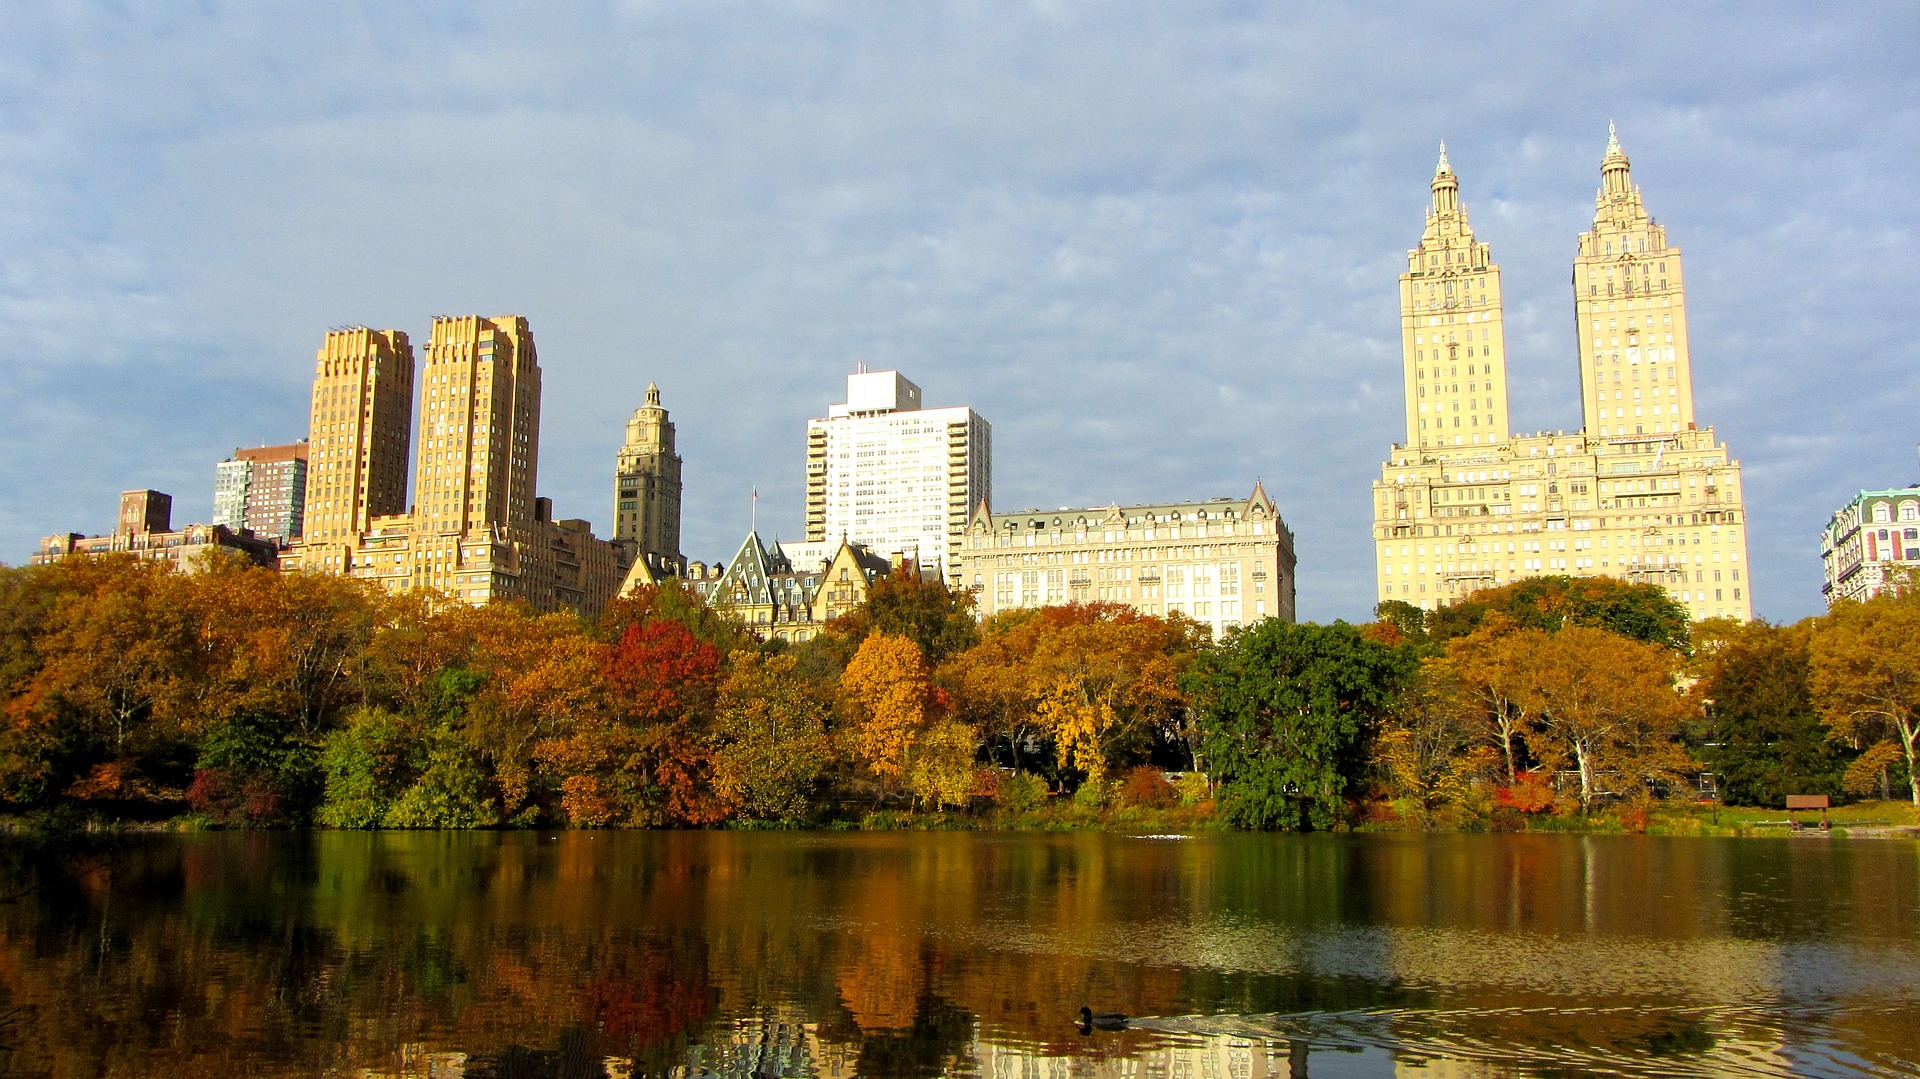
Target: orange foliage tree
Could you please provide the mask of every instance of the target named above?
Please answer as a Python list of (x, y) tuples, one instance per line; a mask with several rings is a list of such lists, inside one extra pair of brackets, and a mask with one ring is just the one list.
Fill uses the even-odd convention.
[(719, 808), (709, 793), (710, 744), (708, 734), (722, 658), (717, 648), (699, 639), (680, 621), (654, 619), (628, 625), (613, 648), (598, 651), (598, 669), (585, 674), (585, 682), (604, 687), (604, 707), (578, 709), (563, 735), (541, 745), (540, 756), (561, 781), (563, 809), (574, 823), (589, 825), (625, 824), (647, 826), (706, 823), (719, 818)]
[(1114, 603), (1090, 603), (1011, 612), (987, 624), (980, 644), (957, 657), (943, 672), (943, 678), (956, 688), (966, 715), (978, 719), (990, 736), (1016, 749), (1023, 742), (1043, 739), (1053, 746), (1059, 765), (1098, 781), (1146, 755), (1157, 739), (1184, 746), (1191, 756), (1194, 739), (1178, 680), (1199, 647), (1200, 627), (1184, 618), (1161, 619)]
[(1579, 773), (1581, 808), (1588, 809), (1603, 786), (1615, 793), (1649, 793), (1676, 782), (1695, 766), (1677, 737), (1688, 706), (1675, 684), (1681, 657), (1671, 649), (1583, 626), (1568, 626), (1547, 637), (1531, 655), (1523, 703), (1539, 720), (1538, 732), (1533, 741), (1538, 758), (1552, 767), (1571, 767)]
[(1884, 740), (1894, 743), (1906, 761), (1911, 799), (1920, 807), (1920, 777), (1916, 777), (1916, 752), (1920, 750), (1920, 589), (1912, 580), (1863, 602), (1837, 601), (1827, 615), (1817, 620), (1811, 646), (1812, 691), (1823, 718), (1836, 734), (1859, 745)]

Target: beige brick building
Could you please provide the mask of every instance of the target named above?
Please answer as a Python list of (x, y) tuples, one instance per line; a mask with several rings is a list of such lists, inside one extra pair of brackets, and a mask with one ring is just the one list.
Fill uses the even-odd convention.
[(1157, 617), (1177, 611), (1209, 627), (1217, 638), (1230, 629), (1272, 617), (1295, 620), (1295, 559), (1293, 536), (1259, 483), (1248, 498), (1157, 505), (992, 513), (983, 503), (972, 516), (964, 536), (958, 568), (964, 587), (973, 591), (982, 618), (1013, 609), (1096, 601), (1120, 603)]
[(216, 551), (232, 552), (270, 569), (277, 565), (281, 545), (274, 539), (259, 536), (245, 528), (230, 528), (221, 524), (193, 524), (177, 530), (171, 527), (172, 496), (162, 492), (145, 489), (121, 493), (116, 527), (108, 534), (93, 536), (71, 533), (44, 537), (29, 562), (33, 565), (45, 565), (72, 555), (130, 554), (145, 559), (170, 562), (177, 571), (190, 573), (204, 570)]
[(432, 588), (476, 605), (495, 598), (519, 599), (544, 612), (570, 608), (593, 617), (616, 592), (627, 566), (613, 544), (595, 537), (584, 520), (554, 520), (550, 501), (536, 497), (542, 376), (531, 332), (524, 317), (436, 317), (421, 369), (412, 508), (393, 498), (392, 471), (405, 460), (407, 415), (381, 406), (414, 382), (414, 358), (404, 333), (357, 328), (330, 332), (317, 361), (306, 538), (286, 560), (291, 567), (378, 580), (391, 589)]
[(1459, 600), (1474, 590), (1543, 575), (1606, 576), (1661, 585), (1696, 618), (1753, 616), (1740, 465), (1710, 428), (1695, 425), (1680, 252), (1646, 211), (1617, 138), (1609, 138), (1593, 229), (1580, 237), (1573, 271), (1585, 424), (1581, 431), (1511, 435), (1499, 273), (1488, 245), (1475, 239), (1443, 145), (1421, 245), (1411, 251), (1400, 284), (1407, 436), (1392, 452), (1373, 491), (1378, 596), (1431, 609)]

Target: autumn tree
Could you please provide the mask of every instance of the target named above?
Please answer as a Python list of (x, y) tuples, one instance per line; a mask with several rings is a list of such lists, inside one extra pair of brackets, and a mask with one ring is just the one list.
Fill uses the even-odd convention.
[(569, 715), (570, 722), (538, 748), (543, 762), (561, 779), (563, 808), (574, 823), (592, 825), (622, 824), (648, 826), (707, 823), (719, 818), (719, 809), (710, 796), (710, 727), (722, 660), (720, 652), (676, 619), (653, 618), (626, 626), (616, 646), (597, 650), (598, 663), (579, 675), (585, 683), (604, 687), (599, 709), (584, 700)]
[(28, 584), (50, 592), (34, 629), (30, 677), (9, 689), (6, 710), (10, 729), (4, 759), (8, 786), (38, 801), (57, 796), (118, 801), (164, 801), (170, 784), (179, 783), (171, 796), (177, 797), (188, 778), (198, 715), (183, 706), (183, 672), (191, 666), (197, 632), (181, 578), (165, 563), (118, 555), (96, 558), (68, 558), (31, 574)]
[(1001, 615), (986, 626), (980, 643), (948, 664), (941, 677), (953, 687), (964, 715), (1011, 750), (1017, 767), (1020, 745), (1039, 742), (1052, 746), (1059, 768), (1077, 771), (1096, 782), (1148, 757), (1157, 747), (1170, 747), (1191, 762), (1197, 741), (1179, 679), (1194, 656), (1201, 638), (1198, 625), (1181, 617), (1161, 619), (1118, 604), (1090, 602)]
[(1549, 633), (1536, 627), (1518, 628), (1502, 616), (1495, 616), (1472, 633), (1446, 641), (1445, 654), (1433, 661), (1427, 671), (1428, 680), (1453, 684), (1445, 699), (1460, 709), (1458, 719), (1471, 744), (1491, 746), (1499, 752), (1505, 784), (1510, 786), (1517, 780), (1519, 755), (1525, 752), (1529, 720), (1522, 701), (1533, 687), (1533, 664)]
[(1920, 749), (1920, 589), (1911, 582), (1861, 602), (1838, 600), (1824, 617), (1815, 620), (1810, 650), (1812, 694), (1823, 719), (1837, 735), (1863, 747), (1891, 741), (1905, 759), (1912, 802), (1920, 807), (1920, 779), (1915, 779), (1916, 751)]
[(1396, 705), (1414, 672), (1415, 660), (1408, 650), (1379, 644), (1344, 622), (1326, 626), (1267, 621), (1232, 634), (1222, 644), (1203, 653), (1184, 680), (1199, 720), (1208, 768), (1218, 786), (1221, 814), (1233, 825), (1265, 830), (1331, 827), (1367, 762), (1367, 745), (1382, 718)]
[(934, 707), (933, 689), (920, 648), (909, 638), (874, 632), (863, 641), (841, 677), (841, 696), (848, 720), (844, 733), (850, 753), (875, 781), (882, 795), (897, 788), (904, 781), (914, 743), (932, 723)]
[(1599, 792), (1652, 794), (1677, 782), (1695, 766), (1677, 737), (1688, 705), (1675, 686), (1680, 657), (1671, 649), (1591, 627), (1574, 625), (1545, 636), (1531, 656), (1527, 689), (1520, 701), (1537, 720), (1538, 733), (1530, 740), (1536, 754), (1547, 766), (1578, 771), (1582, 810), (1589, 809)]
[(1499, 777), (1503, 762), (1495, 749), (1484, 742), (1488, 731), (1481, 705), (1444, 658), (1424, 659), (1397, 705), (1382, 717), (1381, 728), (1371, 750), (1379, 778), (1393, 798), (1412, 803), (1421, 812), (1468, 803), (1475, 781)]
[(832, 707), (831, 688), (801, 676), (793, 656), (738, 653), (720, 684), (711, 735), (712, 786), (720, 808), (730, 816), (792, 823), (807, 819), (829, 763), (830, 751), (827, 729)]

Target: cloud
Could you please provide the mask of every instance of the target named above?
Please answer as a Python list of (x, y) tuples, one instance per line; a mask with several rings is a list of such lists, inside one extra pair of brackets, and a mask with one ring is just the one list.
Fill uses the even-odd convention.
[(736, 547), (755, 485), (770, 528), (800, 531), (805, 421), (838, 397), (855, 363), (899, 367), (937, 404), (970, 403), (995, 424), (996, 502), (1007, 507), (1241, 495), (1261, 476), (1298, 535), (1303, 616), (1365, 618), (1373, 602), (1368, 485), (1402, 423), (1395, 281), (1419, 232), (1436, 140), (1447, 138), (1475, 226), (1504, 268), (1516, 428), (1568, 428), (1579, 422), (1568, 280), (1573, 238), (1589, 224), (1606, 121), (1618, 120), (1650, 207), (1686, 252), (1699, 411), (1747, 464), (1758, 609), (1788, 619), (1819, 608), (1816, 531), (1846, 492), (1914, 480), (1916, 324), (1910, 183), (1920, 139), (1920, 87), (1902, 46), (1920, 27), (1905, 9), (1466, 6), (1438, 25), (1415, 6), (1296, 12), (1241, 5), (898, 5), (880, 9), (797, 3), (744, 8), (716, 5), (342, 5), (310, 12), (225, 4), (188, 13), (69, 3), (20, 12), (0, 59), (0, 261), (0, 557), (22, 561), (40, 533), (108, 526), (117, 490), (151, 484), (174, 492), (179, 518), (209, 514), (213, 464), (235, 446), (301, 435), (312, 354), (330, 324), (397, 326), (421, 340), (434, 313), (526, 313), (539, 341), (547, 384), (540, 485), (565, 515), (608, 521), (613, 451), (647, 381), (659, 381), (686, 456), (688, 554), (713, 559)]

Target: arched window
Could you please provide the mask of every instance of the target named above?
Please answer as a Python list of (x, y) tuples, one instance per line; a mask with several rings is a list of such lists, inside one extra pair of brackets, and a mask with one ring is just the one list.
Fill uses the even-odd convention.
[(1912, 501), (1902, 502), (1899, 511), (1899, 520), (1903, 522), (1920, 520), (1920, 504)]
[(1873, 521), (1876, 523), (1885, 523), (1890, 521), (1890, 509), (1887, 504), (1882, 503), (1875, 506), (1873, 512)]

